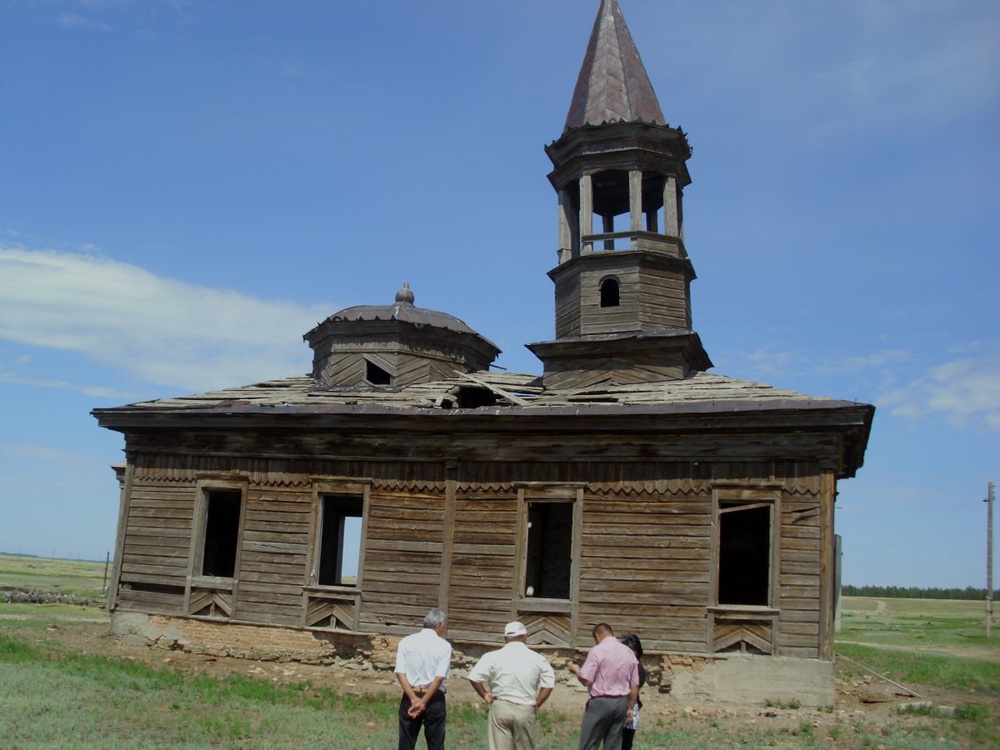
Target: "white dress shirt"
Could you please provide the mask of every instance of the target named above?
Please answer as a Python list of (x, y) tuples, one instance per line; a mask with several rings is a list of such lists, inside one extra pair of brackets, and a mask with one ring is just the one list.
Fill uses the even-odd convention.
[(503, 648), (484, 654), (469, 675), (469, 679), (475, 682), (485, 683), (489, 691), (496, 698), (520, 705), (534, 705), (539, 688), (553, 688), (555, 684), (553, 668), (544, 657), (528, 648), (522, 641), (510, 641)]
[(418, 632), (403, 638), (398, 645), (395, 672), (404, 674), (412, 687), (419, 689), (427, 688), (437, 676), (443, 678), (440, 690), (444, 691), (443, 681), (449, 674), (452, 652), (452, 646), (448, 641), (438, 635), (434, 629), (425, 628)]

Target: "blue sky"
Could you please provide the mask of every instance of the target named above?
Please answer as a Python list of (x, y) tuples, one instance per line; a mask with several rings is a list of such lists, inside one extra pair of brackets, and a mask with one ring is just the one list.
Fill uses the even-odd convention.
[[(393, 1), (0, 0), (0, 551), (101, 560), (113, 547), (119, 495), (110, 464), (121, 460), (122, 437), (97, 426), (90, 409), (307, 373), (312, 355), (300, 336), (330, 313), (353, 304), (389, 304), (405, 280), (421, 305), (456, 315), (505, 350), (498, 363), (513, 371), (541, 371), (523, 344), (553, 338), (553, 288), (545, 273), (556, 263), (556, 200), (543, 147), (560, 136), (598, 0)], [(1000, 5), (993, 0), (701, 0), (620, 0), (667, 120), (690, 134), (692, 184), (685, 193), (686, 240), (698, 277), (692, 288), (694, 323), (719, 374), (878, 406), (864, 468), (840, 485), (836, 529), (843, 535), (845, 583), (984, 587), (987, 482), (1000, 479), (1000, 199)]]

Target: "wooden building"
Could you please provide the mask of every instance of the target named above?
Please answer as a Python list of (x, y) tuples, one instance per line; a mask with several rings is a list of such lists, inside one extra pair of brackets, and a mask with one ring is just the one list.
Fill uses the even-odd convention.
[(418, 307), (406, 286), (391, 305), (355, 307), (334, 314), (304, 336), (314, 353), (312, 375), (95, 411), (100, 426), (124, 433), (126, 457), (110, 607), (114, 618), (154, 637), (172, 627), (190, 640), (211, 624), (218, 638), (257, 627), (301, 643), (303, 635), (325, 643), (408, 634), (435, 605), (449, 613), (449, 636), (460, 650), (495, 643), (505, 621), (525, 621), (533, 644), (569, 652), (591, 646), (591, 627), (600, 620), (637, 633), (680, 691), (725, 697), (768, 678), (767, 697), (833, 703), (834, 511), (838, 480), (853, 476), (862, 463), (874, 410), (870, 405), (813, 396), (716, 375), (691, 321), (690, 284), (696, 277), (685, 246), (682, 204), (690, 149), (684, 132), (666, 122), (616, 0), (602, 0), (563, 132), (546, 150), (554, 166), (549, 178), (558, 196), (558, 265), (548, 273), (555, 284), (555, 339), (528, 345), (544, 364), (542, 376), (490, 371), (499, 349), (455, 317)]

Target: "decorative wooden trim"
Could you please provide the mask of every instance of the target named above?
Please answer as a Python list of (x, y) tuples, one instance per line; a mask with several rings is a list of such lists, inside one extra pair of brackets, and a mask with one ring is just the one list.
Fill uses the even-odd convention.
[(118, 589), (121, 579), (122, 562), (133, 488), (135, 483), (135, 463), (130, 460), (126, 465), (123, 485), (120, 490), (119, 507), (115, 551), (111, 580), (107, 594), (107, 606), (109, 611), (114, 611), (117, 605), (118, 595)]
[(822, 659), (832, 661), (834, 656), (834, 616), (835, 600), (834, 580), (836, 568), (836, 546), (834, 522), (834, 509), (836, 494), (836, 479), (833, 470), (824, 470), (821, 475), (820, 510), (820, 558), (819, 603), (820, 607), (819, 618), (819, 654)]
[(440, 586), (439, 585), (438, 606), (442, 611), (447, 612), (450, 599), (450, 589), (455, 527), (456, 509), (457, 483), (455, 478), (457, 474), (457, 465), (452, 462), (446, 468), (446, 473), (448, 477), (446, 481), (445, 502), (443, 524), (443, 537)]
[(715, 653), (725, 651), (736, 645), (740, 645), (742, 652), (749, 646), (767, 655), (778, 655), (777, 627), (779, 620), (780, 610), (769, 607), (735, 606), (714, 606), (708, 608), (711, 636), (709, 651)]
[(371, 481), (371, 487), (378, 490), (393, 491), (411, 491), (426, 492), (436, 494), (442, 494), (446, 491), (447, 481), (427, 480), (404, 480), (373, 478)]
[(302, 618), (303, 626), (307, 628), (329, 628), (356, 631), (359, 626), (361, 592), (347, 587), (306, 586), (303, 590), (303, 609)]

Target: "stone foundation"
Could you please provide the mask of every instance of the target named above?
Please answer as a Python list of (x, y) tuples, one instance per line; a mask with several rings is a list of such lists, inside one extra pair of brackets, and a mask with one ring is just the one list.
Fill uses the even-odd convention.
[[(399, 636), (301, 629), (117, 611), (111, 617), (112, 635), (125, 641), (196, 654), (261, 661), (287, 662), (381, 671), (394, 669)], [(670, 694), (679, 700), (747, 705), (800, 705), (806, 707), (834, 706), (833, 662), (808, 659), (738, 655), (646, 654), (643, 661), (647, 672), (647, 688)], [(455, 676), (463, 677), (484, 652), (500, 646), (496, 644), (466, 644), (454, 651), (453, 670)], [(544, 653), (558, 673), (571, 662), (580, 663), (584, 657), (582, 650), (545, 648)]]

